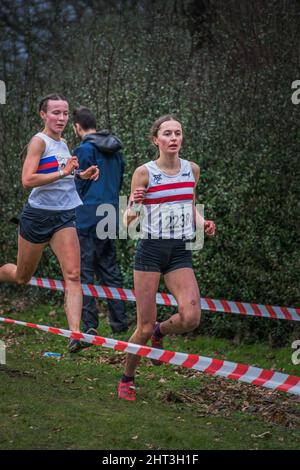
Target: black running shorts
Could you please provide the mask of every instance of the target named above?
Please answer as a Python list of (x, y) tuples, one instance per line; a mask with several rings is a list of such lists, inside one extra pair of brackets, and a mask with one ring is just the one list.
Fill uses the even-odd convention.
[(68, 227), (75, 227), (75, 209), (56, 211), (33, 208), (27, 203), (24, 207), (20, 218), (19, 233), (24, 239), (32, 243), (44, 243), (49, 242), (55, 232)]
[(186, 241), (179, 239), (139, 239), (137, 243), (134, 264), (134, 269), (138, 271), (153, 272), (159, 272), (163, 274), (182, 268), (192, 268), (192, 251), (186, 249)]

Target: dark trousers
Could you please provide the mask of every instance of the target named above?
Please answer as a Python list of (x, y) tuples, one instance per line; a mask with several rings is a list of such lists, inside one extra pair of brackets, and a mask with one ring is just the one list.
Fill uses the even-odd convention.
[[(115, 287), (122, 287), (122, 276), (119, 267), (117, 263), (115, 241), (110, 239), (101, 240), (88, 235), (83, 235), (78, 233), (80, 243), (81, 255), (81, 282), (93, 284), (95, 277), (98, 283), (108, 286)], [(124, 301), (118, 300), (108, 300), (108, 308), (109, 312), (108, 317), (109, 323), (113, 332), (118, 332), (126, 330), (128, 326), (125, 305)], [(83, 325), (83, 330), (86, 331), (90, 328), (97, 328), (99, 323), (98, 312), (94, 297), (84, 296), (83, 301), (82, 319)]]

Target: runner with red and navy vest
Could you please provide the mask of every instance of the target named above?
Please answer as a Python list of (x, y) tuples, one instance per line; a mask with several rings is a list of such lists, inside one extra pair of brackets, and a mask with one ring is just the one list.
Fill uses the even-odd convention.
[[(137, 168), (132, 176), (131, 193), (128, 207), (124, 215), (124, 223), (128, 226), (139, 217), (141, 226), (141, 237), (137, 243), (134, 266), (134, 285), (137, 308), (137, 327), (129, 342), (145, 345), (150, 338), (153, 347), (162, 349), (163, 336), (170, 334), (179, 334), (193, 330), (199, 325), (201, 313), (199, 288), (192, 267), (191, 249), (187, 249), (186, 242), (194, 238), (196, 225), (202, 224), (206, 236), (213, 236), (215, 232), (214, 221), (204, 220), (195, 209), (195, 193), (201, 170), (197, 164), (179, 158), (183, 135), (181, 123), (174, 116), (168, 115), (157, 119), (151, 129), (150, 138), (158, 150), (158, 158)], [(161, 274), (163, 274), (166, 286), (176, 299), (179, 311), (169, 319), (160, 323), (156, 322), (157, 315), (156, 296)], [(139, 360), (138, 356), (127, 354), (124, 373), (118, 387), (118, 395), (120, 399), (135, 401), (135, 388), (134, 377)], [(156, 366), (162, 363), (157, 360), (151, 360)]]
[[(24, 189), (32, 189), (28, 200), (23, 209), (20, 219), (18, 239), (17, 263), (7, 263), (0, 267), (0, 282), (7, 282), (21, 284), (27, 284), (36, 270), (45, 247), (48, 243), (60, 263), (65, 283), (65, 310), (70, 330), (79, 333), (82, 304), (82, 291), (80, 281), (80, 249), (75, 224), (75, 208), (82, 203), (74, 184), (75, 172), (79, 167), (77, 157), (71, 155), (62, 135), (69, 118), (69, 106), (65, 97), (57, 93), (53, 93), (43, 97), (39, 104), (39, 114), (44, 124), (43, 130), (34, 136), (28, 145), (27, 153), (22, 170), (22, 182)], [(99, 169), (94, 164), (80, 173), (80, 179), (95, 180), (99, 175)], [(79, 341), (74, 338), (69, 341), (69, 352), (73, 349)]]

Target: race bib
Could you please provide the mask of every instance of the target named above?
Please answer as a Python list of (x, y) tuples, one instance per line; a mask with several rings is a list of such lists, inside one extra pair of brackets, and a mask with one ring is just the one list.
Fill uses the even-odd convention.
[(181, 238), (185, 236), (189, 236), (193, 230), (193, 208), (192, 204), (184, 204), (180, 204), (166, 205), (161, 206), (160, 211), (161, 230), (161, 234), (163, 238)]

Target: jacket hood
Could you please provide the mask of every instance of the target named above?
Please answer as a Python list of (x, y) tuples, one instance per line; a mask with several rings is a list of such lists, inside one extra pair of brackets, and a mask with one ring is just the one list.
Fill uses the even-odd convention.
[(88, 134), (83, 138), (82, 143), (89, 142), (95, 145), (98, 150), (103, 153), (108, 154), (114, 154), (122, 149), (122, 143), (120, 139), (112, 134), (107, 130), (102, 130), (95, 133)]

